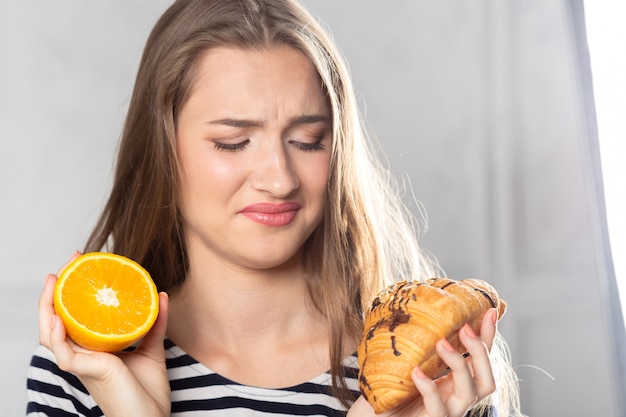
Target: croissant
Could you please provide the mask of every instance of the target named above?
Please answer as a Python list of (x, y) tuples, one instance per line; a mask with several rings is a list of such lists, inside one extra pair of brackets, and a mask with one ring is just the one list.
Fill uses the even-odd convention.
[(424, 282), (399, 281), (378, 294), (365, 316), (364, 334), (358, 348), (359, 376), (359, 389), (377, 414), (395, 407), (407, 400), (419, 395), (410, 375), (413, 368), (418, 365), (426, 375), (434, 379), (444, 374), (448, 368), (435, 351), (436, 342), (444, 337), (462, 354), (468, 353), (458, 338), (458, 331), (467, 322), (478, 334), (483, 315), (491, 308), (497, 308), (499, 320), (506, 310), (506, 303), (500, 299), (495, 289), (484, 281), (475, 279), (455, 280), (440, 278), (432, 278)]

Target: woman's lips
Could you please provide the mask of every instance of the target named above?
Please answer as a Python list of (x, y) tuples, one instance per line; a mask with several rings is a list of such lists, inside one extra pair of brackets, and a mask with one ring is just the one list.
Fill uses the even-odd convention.
[(248, 206), (239, 212), (251, 220), (264, 225), (277, 227), (287, 225), (292, 222), (301, 206), (301, 204), (294, 202), (286, 202), (281, 204), (267, 203), (259, 203)]

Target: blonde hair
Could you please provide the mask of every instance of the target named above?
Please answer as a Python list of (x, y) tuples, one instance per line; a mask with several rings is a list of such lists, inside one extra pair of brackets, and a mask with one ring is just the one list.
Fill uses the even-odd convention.
[(312, 298), (329, 323), (331, 371), (335, 394), (347, 406), (354, 400), (345, 382), (342, 364), (347, 342), (359, 340), (363, 330), (363, 312), (378, 292), (397, 279), (422, 279), (440, 274), (438, 268), (420, 252), (417, 244), (415, 220), (403, 202), (399, 187), (377, 157), (362, 127), (349, 73), (344, 61), (325, 30), (302, 6), (290, 0), (178, 0), (168, 9), (157, 22), (146, 43), (121, 139), (113, 187), (105, 209), (86, 245), (86, 250), (99, 250), (104, 247), (137, 260), (150, 272), (161, 291), (173, 290), (184, 281), (187, 269), (185, 242), (177, 199), (180, 178), (175, 143), (177, 112), (185, 102), (194, 81), (198, 59), (206, 50), (217, 46), (262, 49), (278, 45), (288, 45), (304, 53), (317, 69), (332, 112), (333, 136), (326, 211), (322, 222), (305, 243), (307, 279)]

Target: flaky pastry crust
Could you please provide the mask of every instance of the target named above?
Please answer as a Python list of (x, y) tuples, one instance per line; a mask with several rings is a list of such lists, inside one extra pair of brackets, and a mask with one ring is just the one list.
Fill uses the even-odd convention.
[(433, 278), (423, 282), (401, 281), (387, 288), (376, 297), (365, 316), (364, 334), (358, 349), (359, 373), (359, 389), (378, 415), (400, 405), (404, 402), (419, 395), (410, 375), (415, 366), (419, 366), (426, 375), (434, 379), (444, 374), (448, 368), (437, 354), (435, 348), (437, 341), (445, 337), (463, 355), (467, 351), (458, 339), (458, 331), (466, 322), (478, 334), (483, 315), (491, 308), (497, 308), (499, 319), (505, 313), (506, 303), (500, 299), (495, 289), (484, 281), (476, 279), (455, 280), (444, 278)]

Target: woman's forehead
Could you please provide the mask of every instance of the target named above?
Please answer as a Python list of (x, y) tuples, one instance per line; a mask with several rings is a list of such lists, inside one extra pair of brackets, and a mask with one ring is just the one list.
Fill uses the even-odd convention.
[(294, 48), (283, 46), (261, 50), (230, 47), (213, 48), (201, 57), (185, 106), (192, 105), (212, 113), (221, 114), (220, 118), (228, 116), (228, 111), (247, 112), (252, 119), (262, 120), (265, 115), (271, 116), (272, 111), (282, 110), (301, 113), (296, 116), (308, 114), (318, 114), (330, 116), (326, 95), (322, 88), (319, 76), (310, 60), (302, 53)]

